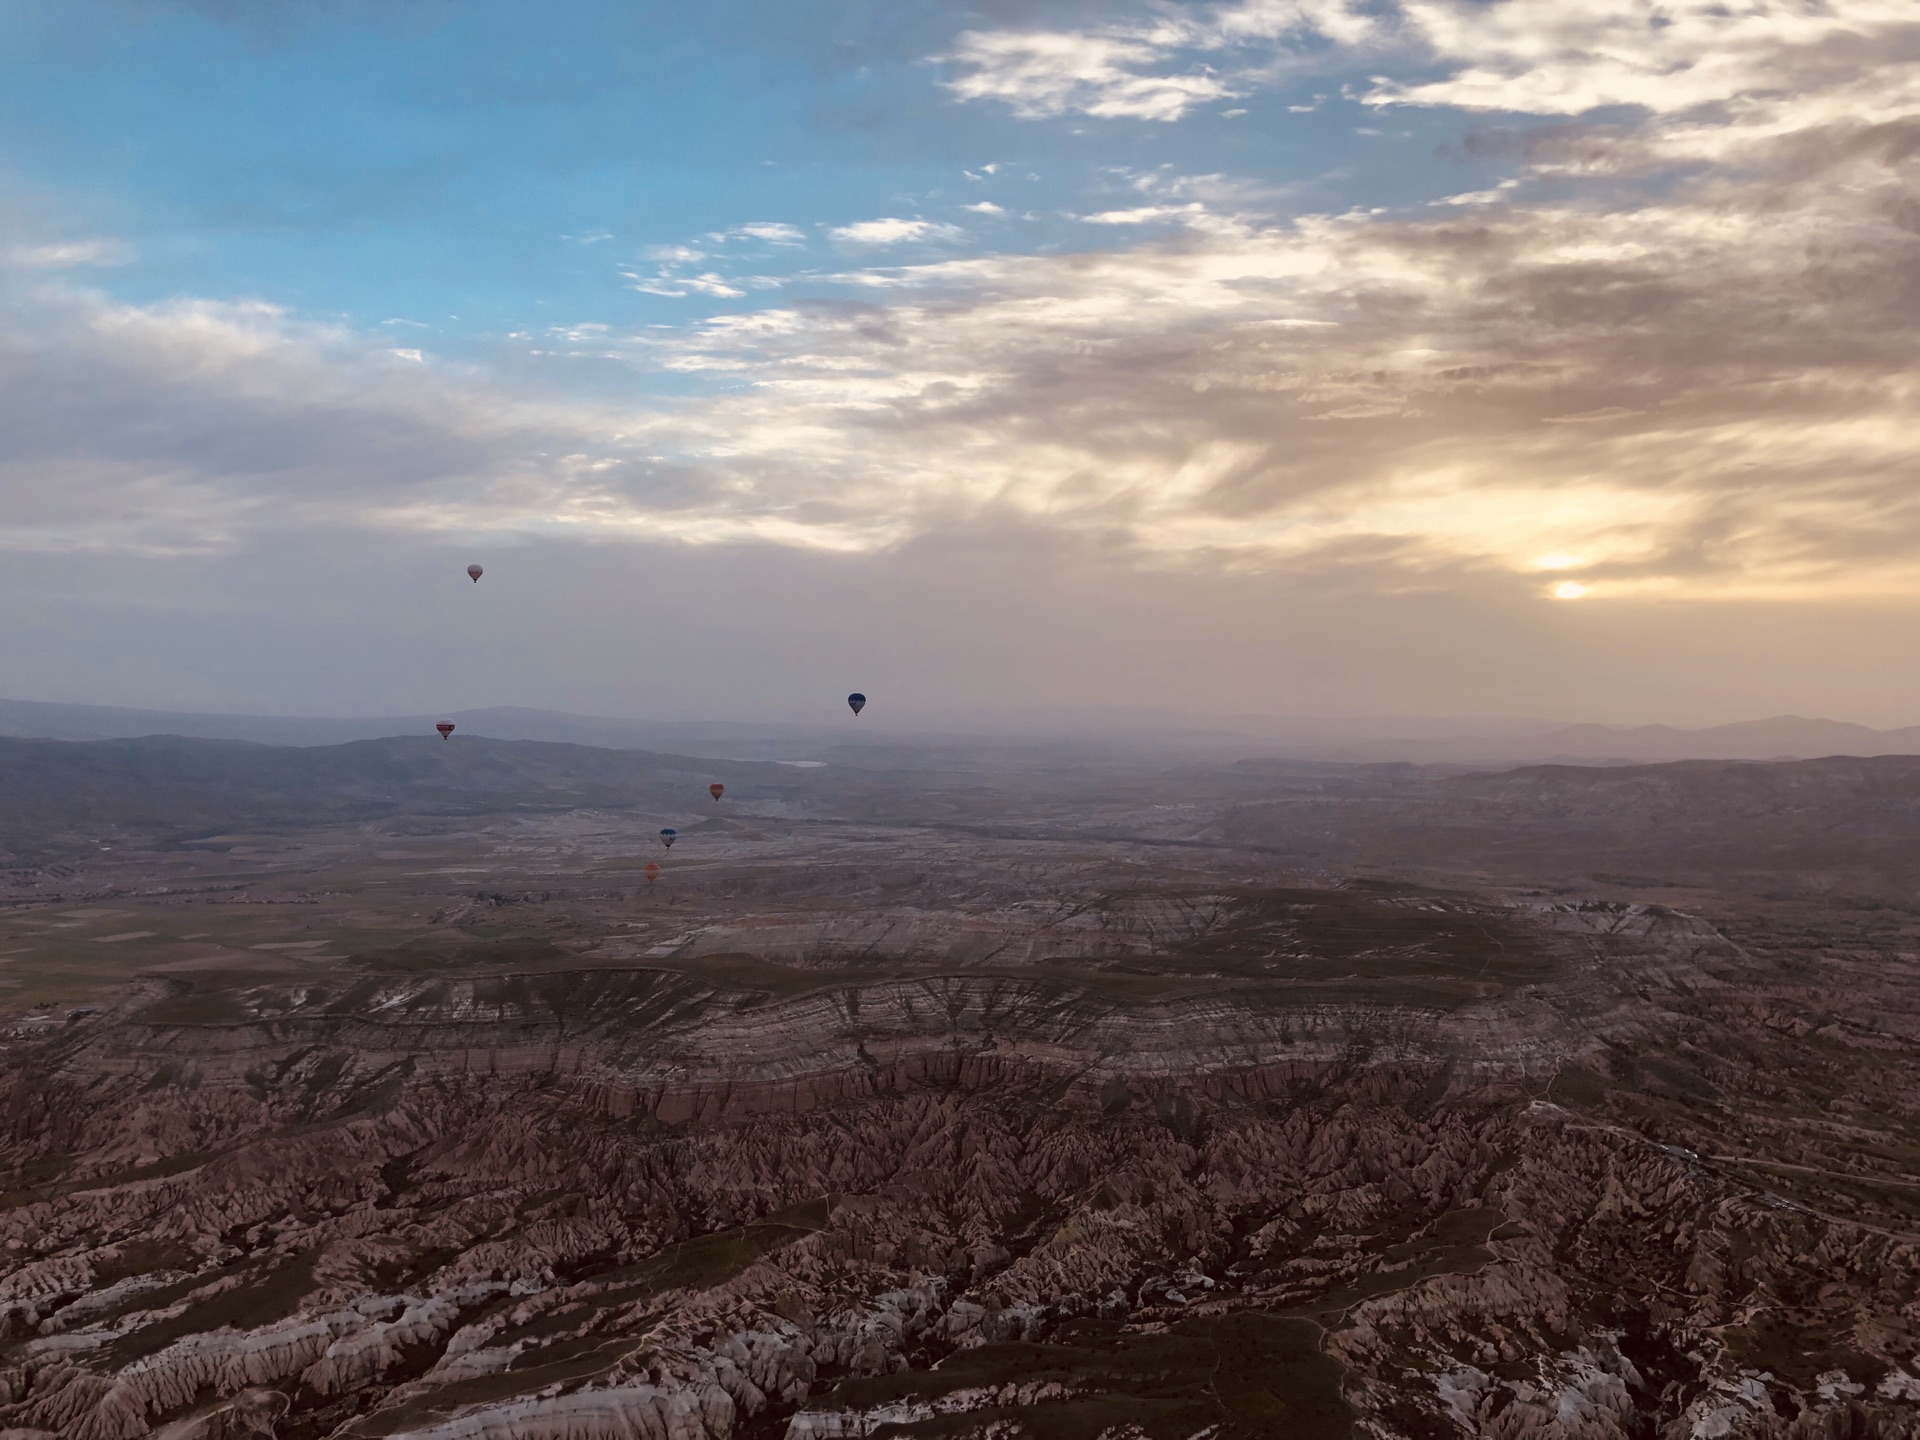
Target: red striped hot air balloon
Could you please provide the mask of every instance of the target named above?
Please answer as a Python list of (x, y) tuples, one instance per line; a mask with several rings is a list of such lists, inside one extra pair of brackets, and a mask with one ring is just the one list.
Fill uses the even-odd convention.
[(715, 782), (708, 787), (713, 799), (717, 802), (721, 799), (725, 788), (723, 783)]
[(449, 738), (456, 728), (455, 723), (448, 720), (436, 723), (435, 728), (443, 739)]
[(656, 882), (659, 876), (661, 868), (657, 862), (648, 862), (644, 869), (649, 884)]

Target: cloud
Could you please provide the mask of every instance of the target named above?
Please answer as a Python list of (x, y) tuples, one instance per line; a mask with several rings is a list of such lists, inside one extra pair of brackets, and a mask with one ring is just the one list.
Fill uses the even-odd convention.
[[(395, 365), (388, 344), (255, 306), (121, 305), (82, 289), (18, 280), (0, 296), (0, 540), (14, 549), (208, 549), (299, 526), (359, 526), (384, 533), (532, 535), (875, 554), (947, 533), (1047, 535), (1143, 572), (1310, 576), (1324, 588), (1387, 594), (1507, 580), (1537, 598), (1541, 555), (1578, 557), (1556, 573), (1591, 602), (1626, 597), (1840, 596), (1920, 593), (1920, 505), (1908, 478), (1920, 433), (1912, 359), (1920, 312), (1920, 54), (1884, 30), (1870, 71), (1829, 17), (1866, 29), (1890, 13), (1838, 0), (1794, 31), (1788, 11), (1754, 1), (1727, 14), (1676, 10), (1682, 40), (1724, 71), (1721, 99), (1474, 141), (1514, 172), (1464, 205), (1283, 217), (1220, 176), (1133, 176), (1146, 204), (1097, 214), (1099, 249), (878, 263), (807, 277), (809, 296), (634, 335), (574, 326), (582, 352), (674, 378), (685, 394), (650, 402), (580, 401), (449, 365)], [(1531, 65), (1517, 94), (1606, 94), (1608, 15), (1509, 1), (1479, 7), (1486, 34), (1446, 30), (1462, 7), (1403, 5), (1398, 22), (1472, 66)], [(1326, 19), (1335, 8), (1205, 11), (1200, 45)], [(741, 300), (748, 282), (690, 268), (706, 256), (679, 248), (639, 289)], [(926, 219), (884, 218), (841, 227), (834, 239), (875, 248), (953, 233)], [(1379, 104), (1431, 103), (1431, 79), (1378, 86)]]
[[(1919, 586), (1920, 508), (1905, 477), (1920, 431), (1910, 367), (1920, 249), (1913, 164), (1860, 147), (1813, 176), (1693, 176), (1641, 193), (1550, 200), (1503, 190), (1467, 211), (1306, 217), (1283, 223), (1215, 213), (1175, 238), (1079, 255), (985, 256), (863, 273), (879, 303), (823, 304), (719, 323), (669, 343), (667, 363), (749, 379), (751, 393), (715, 403), (702, 418), (726, 437), (730, 464), (764, 475), (832, 474), (834, 494), (918, 528), (992, 510), (1091, 536), (1153, 565), (1335, 566), (1390, 588), (1469, 568), (1523, 575), (1539, 554), (1578, 547), (1588, 596), (1908, 593)], [(1163, 207), (1099, 218), (1128, 222), (1192, 215)]]
[(956, 238), (960, 232), (953, 226), (918, 219), (883, 218), (858, 222), (835, 228), (830, 232), (835, 239), (848, 244), (864, 246), (884, 246), (916, 241)]
[(1220, 6), (1160, 6), (1151, 19), (1076, 30), (1011, 29), (965, 32), (942, 59), (954, 72), (946, 87), (961, 100), (999, 102), (1024, 119), (1043, 119), (1072, 113), (1172, 123), (1205, 103), (1242, 97), (1289, 72), (1289, 43), (1330, 40), (1346, 47), (1373, 42), (1381, 24), (1366, 8), (1349, 0), (1240, 0)]
[(1177, 224), (1201, 230), (1231, 231), (1245, 229), (1245, 220), (1230, 214), (1225, 214), (1201, 202), (1195, 201), (1180, 205), (1159, 204), (1093, 213), (1078, 217), (1083, 223), (1113, 226), (1133, 226)]
[(953, 52), (945, 58), (959, 71), (948, 87), (963, 100), (1001, 102), (1022, 118), (1035, 119), (1077, 112), (1103, 118), (1131, 118), (1161, 121), (1177, 120), (1197, 104), (1237, 96), (1244, 92), (1210, 73), (1146, 74), (1142, 68), (1161, 59), (1176, 42), (1167, 31), (1114, 29), (1103, 31), (1057, 32), (971, 32), (962, 36)]
[(792, 225), (780, 222), (749, 222), (713, 237), (720, 240), (739, 238), (752, 239), (783, 246), (799, 245), (805, 242), (804, 232)]
[(1461, 573), (1529, 577), (1543, 553), (1576, 553), (1587, 597), (1909, 593), (1920, 586), (1920, 507), (1907, 478), (1920, 433), (1911, 358), (1920, 285), (1920, 176), (1904, 151), (1836, 145), (1820, 170), (1680, 177), (1649, 189), (1537, 198), (1525, 186), (1469, 208), (1270, 219), (1191, 202), (1173, 235), (1076, 254), (986, 255), (848, 272), (844, 293), (631, 336), (575, 326), (588, 352), (715, 386), (680, 402), (639, 405), (539, 397), (454, 367), (392, 366), (386, 345), (256, 306), (120, 305), (79, 289), (9, 290), (0, 363), (0, 545), (206, 550), (292, 526), (355, 525), (383, 532), (542, 535), (874, 552), (947, 530), (1054, 532), (1151, 570), (1286, 571), (1384, 592), (1455, 583)]
[(1736, 6), (1701, 0), (1651, 6), (1639, 0), (1585, 0), (1572, 6), (1547, 0), (1501, 0), (1492, 6), (1456, 0), (1400, 0), (1403, 37), (1458, 69), (1439, 81), (1381, 84), (1374, 101), (1546, 115), (1578, 115), (1607, 106), (1632, 106), (1667, 115), (1748, 97), (1788, 96), (1853, 80), (1862, 72), (1912, 63), (1920, 36), (1920, 15), (1899, 0), (1745, 0)]
[(704, 272), (698, 275), (687, 277), (679, 282), (688, 290), (723, 298), (738, 298), (747, 293), (727, 279), (714, 272)]
[(739, 298), (746, 294), (739, 284), (715, 271), (688, 273), (684, 267), (708, 258), (706, 252), (680, 245), (651, 246), (647, 257), (664, 263), (651, 275), (629, 270), (620, 272), (634, 290), (669, 298), (683, 298), (690, 294), (701, 294), (721, 298)]
[[(484, 535), (713, 544), (755, 542), (808, 550), (874, 550), (908, 535), (903, 519), (806, 494), (792, 480), (752, 475), (709, 419), (610, 403), (592, 403), (490, 381), (470, 369), (429, 366), (369, 335), (296, 321), (274, 306), (194, 301), (131, 306), (79, 288), (0, 286), (0, 549), (19, 554), (217, 555), (304, 533), (355, 531), (388, 536)], [(631, 353), (631, 344), (599, 324), (570, 326), (561, 337), (598, 355)]]
[(1151, 20), (1072, 30), (1009, 29), (966, 32), (942, 60), (954, 70), (947, 88), (962, 100), (1001, 103), (1026, 120), (1067, 114), (1173, 122), (1209, 102), (1241, 97), (1299, 74), (1320, 47), (1334, 46), (1328, 61), (1445, 70), (1438, 79), (1377, 79), (1364, 95), (1368, 102), (1570, 117), (1621, 105), (1671, 115), (1717, 105), (1738, 105), (1750, 114), (1709, 116), (1710, 130), (1743, 118), (1750, 126), (1786, 108), (1807, 117), (1806, 95), (1815, 90), (1830, 118), (1849, 113), (1864, 121), (1909, 104), (1911, 79), (1905, 75), (1920, 42), (1920, 18), (1905, 0), (1745, 0), (1737, 5), (1691, 0), (1655, 6), (1636, 0), (1399, 0), (1374, 8), (1338, 0), (1244, 0), (1224, 5), (1166, 5)]
[(121, 241), (110, 239), (89, 239), (78, 241), (15, 244), (0, 250), (0, 267), (27, 270), (55, 270), (86, 266), (119, 265), (129, 263), (134, 258), (132, 248)]

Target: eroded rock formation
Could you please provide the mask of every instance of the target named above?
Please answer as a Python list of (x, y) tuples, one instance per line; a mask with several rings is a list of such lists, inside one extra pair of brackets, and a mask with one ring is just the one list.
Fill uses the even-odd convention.
[[(945, 1434), (1497, 1436), (1503, 1439), (1920, 1436), (1920, 1243), (1913, 970), (1882, 969), (1874, 1024), (1812, 1003), (1834, 973), (1784, 967), (1699, 920), (1657, 909), (1387, 896), (1357, 915), (1373, 947), (1301, 932), (1298, 899), (1263, 900), (1189, 926), (1154, 964), (1118, 945), (1102, 970), (846, 979), (811, 961), (786, 993), (700, 980), (697, 971), (581, 966), (538, 974), (369, 974), (348, 984), (236, 983), (214, 994), (151, 982), (70, 1023), (14, 1027), (0, 1080), (12, 1185), (0, 1218), (0, 1436), (106, 1440), (407, 1436), (499, 1440)], [(1364, 973), (1384, 943), (1406, 951), (1393, 977)]]

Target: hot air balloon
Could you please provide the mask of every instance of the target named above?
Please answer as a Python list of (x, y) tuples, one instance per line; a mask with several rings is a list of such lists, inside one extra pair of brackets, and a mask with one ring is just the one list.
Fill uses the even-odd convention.
[(665, 827), (659, 833), (663, 846), (670, 849), (677, 835), (677, 830), (671, 827)]
[(708, 787), (713, 799), (717, 802), (721, 799), (725, 788), (723, 783), (715, 782)]
[(484, 573), (483, 567), (476, 563), (468, 565), (466, 572), (474, 583), (477, 583)]
[(444, 721), (436, 723), (435, 728), (443, 739), (449, 738), (456, 728), (454, 722)]
[(858, 717), (867, 702), (866, 695), (855, 691), (847, 697), (847, 702), (853, 713)]
[(648, 862), (644, 869), (649, 884), (656, 882), (660, 872), (660, 867), (657, 862)]

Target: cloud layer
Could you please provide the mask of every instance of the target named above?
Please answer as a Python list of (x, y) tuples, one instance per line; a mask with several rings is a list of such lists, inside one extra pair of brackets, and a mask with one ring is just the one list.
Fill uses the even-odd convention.
[(1489, 585), (1522, 599), (1856, 600), (1920, 595), (1915, 346), (1920, 319), (1920, 16), (1891, 0), (1654, 5), (1637, 1), (1353, 4), (1248, 0), (1082, 31), (973, 31), (944, 56), (952, 95), (1023, 116), (1173, 123), (1314, 69), (1356, 65), (1380, 76), (1355, 93), (1377, 114), (1410, 107), (1461, 113), (1464, 151), (1504, 168), (1502, 183), (1418, 208), (1286, 214), (1219, 177), (1138, 176), (1133, 200), (1085, 217), (1082, 248), (996, 254), (944, 220), (881, 217), (830, 228), (818, 253), (835, 258), (789, 284), (742, 271), (748, 247), (801, 248), (804, 230), (760, 220), (652, 256), (628, 274), (638, 288), (746, 303), (681, 330), (583, 326), (536, 338), (549, 357), (675, 377), (687, 392), (673, 400), (596, 399), (247, 303), (119, 303), (66, 272), (114, 258), (113, 243), (20, 238), (0, 247), (0, 546), (19, 554), (220, 555), (314, 529), (466, 541), (515, 536), (880, 556), (951, 539), (1018, 535), (1136, 575), (1273, 577), (1329, 595), (1391, 597)]

